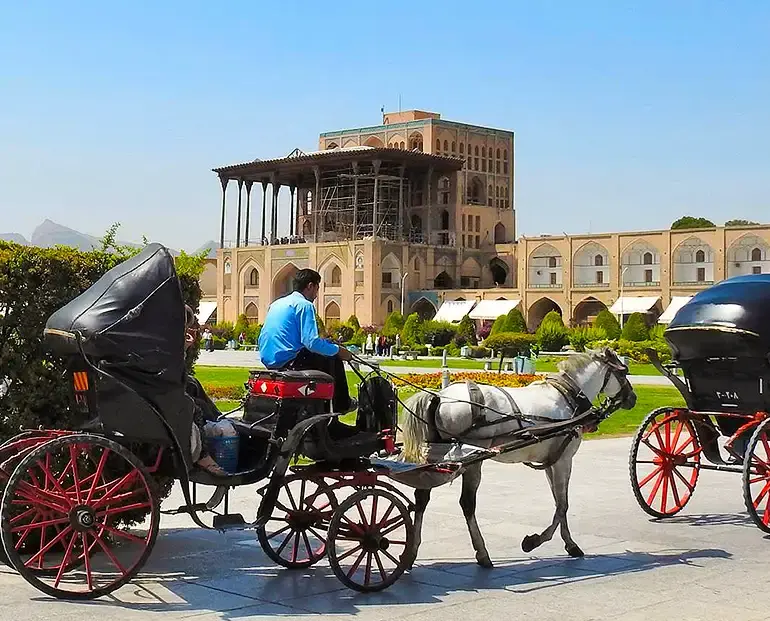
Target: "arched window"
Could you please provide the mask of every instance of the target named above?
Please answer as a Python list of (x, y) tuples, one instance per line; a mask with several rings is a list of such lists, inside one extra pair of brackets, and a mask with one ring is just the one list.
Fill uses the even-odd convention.
[(553, 257), (548, 257), (548, 262), (549, 268), (553, 268), (557, 267), (557, 258), (552, 256)]
[(402, 149), (402, 151), (405, 147), (405, 143), (406, 142), (402, 141), (400, 143), (400, 149)]
[(597, 266), (603, 266), (603, 257), (601, 254), (597, 254), (594, 258), (594, 265)]
[(444, 147), (444, 151), (448, 151), (449, 149), (449, 144), (447, 140), (444, 140), (443, 147)]
[(500, 159), (501, 155), (501, 151), (500, 148), (497, 148), (496, 153), (496, 158), (499, 159)]
[(388, 143), (388, 148), (393, 148), (393, 143)]
[(499, 198), (500, 196), (500, 186), (496, 186), (495, 191), (495, 196)]
[(249, 274), (249, 285), (252, 286), (259, 286), (259, 274), (256, 268), (252, 268), (252, 269)]
[(451, 149), (454, 154), (456, 151), (456, 142), (454, 141), (452, 141), (451, 145)]
[(697, 250), (695, 254), (695, 262), (697, 263), (701, 263), (705, 262), (705, 254), (703, 250)]
[(441, 150), (441, 143), (439, 139), (436, 139), (436, 150), (437, 152)]
[(443, 210), (441, 214), (441, 229), (444, 230), (448, 230), (450, 227), (449, 223), (450, 221), (450, 216), (448, 210)]
[(460, 142), (459, 148), (459, 152), (460, 154), (464, 154), (464, 143), (462, 142)]
[(762, 252), (760, 248), (753, 248), (751, 252), (751, 261), (761, 261), (762, 259)]
[(342, 286), (341, 285), (342, 276), (341, 269), (335, 265), (332, 270), (331, 275), (331, 286), (336, 287)]
[(503, 159), (506, 160), (508, 159), (508, 155), (507, 150), (504, 150), (503, 153)]
[(479, 155), (479, 148), (480, 147), (476, 146), (474, 148), (474, 155), (477, 156)]
[(232, 270), (231, 264), (229, 260), (227, 260), (224, 265), (224, 273), (227, 274), (231, 274)]
[(389, 314), (393, 313), (394, 309), (394, 305), (392, 300), (388, 300), (387, 305), (387, 313)]
[(645, 252), (643, 256), (643, 264), (648, 265), (654, 264), (653, 263), (653, 256), (651, 252)]
[(481, 155), (482, 157), (486, 157), (486, 148), (483, 146), (482, 145), (481, 151)]

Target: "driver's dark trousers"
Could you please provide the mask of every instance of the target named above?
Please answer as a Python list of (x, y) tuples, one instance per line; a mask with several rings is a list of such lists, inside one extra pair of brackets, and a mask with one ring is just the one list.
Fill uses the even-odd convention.
[(334, 385), (333, 408), (334, 412), (348, 412), (351, 403), (347, 379), (343, 361), (338, 356), (328, 357), (317, 354), (306, 349), (302, 349), (295, 358), (283, 366), (280, 370), (317, 370), (328, 374), (334, 378)]

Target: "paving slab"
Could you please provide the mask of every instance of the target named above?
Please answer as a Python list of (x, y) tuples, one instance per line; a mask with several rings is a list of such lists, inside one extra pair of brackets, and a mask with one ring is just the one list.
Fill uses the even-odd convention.
[[(434, 490), (426, 515), (421, 552), (414, 569), (385, 592), (367, 595), (350, 591), (338, 582), (325, 560), (310, 569), (293, 572), (276, 566), (264, 555), (251, 532), (220, 533), (195, 529), (186, 516), (163, 516), (157, 546), (139, 578), (107, 598), (85, 603), (55, 601), (36, 591), (11, 569), (0, 567), (0, 616), (17, 621), (48, 618), (60, 620), (149, 619), (249, 620), (270, 618), (289, 619), (438, 620), (514, 619), (562, 620), (615, 619), (622, 621), (669, 619), (769, 619), (770, 591), (763, 588), (770, 571), (770, 540), (750, 522), (743, 506), (739, 475), (703, 472), (692, 501), (679, 516), (659, 522), (639, 510), (629, 485), (627, 466), (629, 438), (585, 442), (576, 456), (571, 489), (569, 518), (573, 537), (587, 554), (582, 560), (566, 557), (560, 535), (527, 555), (520, 546), (524, 535), (542, 531), (552, 521), (553, 501), (543, 472), (491, 462), (485, 464), (478, 505), (479, 524), (496, 567), (486, 570), (477, 565), (459, 504), (459, 483)], [(252, 520), (259, 500), (255, 487), (234, 490), (230, 507)], [(177, 489), (164, 504), (168, 508), (182, 501)]]

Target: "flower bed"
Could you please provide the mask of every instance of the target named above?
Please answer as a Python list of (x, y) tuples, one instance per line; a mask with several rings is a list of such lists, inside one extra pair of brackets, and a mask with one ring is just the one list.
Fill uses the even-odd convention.
[[(521, 387), (543, 378), (543, 375), (516, 374), (510, 373), (482, 372), (461, 372), (450, 374), (450, 382), (462, 382), (469, 380), (479, 384), (484, 384), (505, 387)], [(393, 378), (397, 387), (414, 387), (437, 390), (441, 388), (442, 382), (442, 372), (427, 374), (408, 374)]]

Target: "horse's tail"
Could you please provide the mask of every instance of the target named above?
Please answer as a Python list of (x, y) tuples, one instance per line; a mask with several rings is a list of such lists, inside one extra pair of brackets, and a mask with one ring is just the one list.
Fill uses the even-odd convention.
[(428, 438), (430, 430), (426, 421), (433, 397), (434, 395), (421, 391), (408, 399), (404, 405), (404, 412), (405, 416), (403, 429), (404, 447), (404, 458), (413, 463), (423, 463), (425, 459), (422, 450), (423, 445)]

